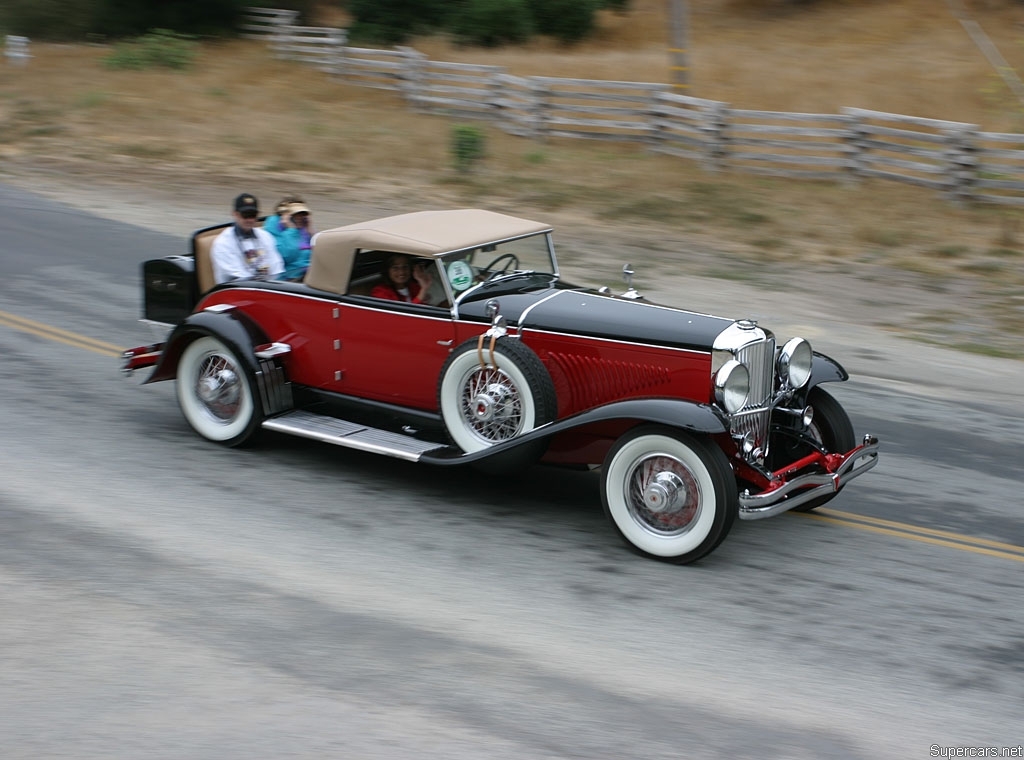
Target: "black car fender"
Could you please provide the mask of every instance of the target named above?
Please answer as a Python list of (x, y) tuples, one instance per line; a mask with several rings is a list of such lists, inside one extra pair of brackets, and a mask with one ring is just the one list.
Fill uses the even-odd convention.
[(537, 440), (549, 437), (591, 424), (619, 420), (634, 420), (638, 423), (652, 422), (694, 433), (712, 435), (728, 431), (728, 421), (722, 411), (710, 405), (680, 399), (662, 398), (641, 398), (614, 402), (587, 410), (572, 416), (543, 425), (525, 434), (473, 453), (464, 453), (456, 447), (444, 447), (424, 454), (419, 461), (440, 465), (449, 464), (460, 464), (483, 460)]
[(849, 379), (849, 374), (839, 362), (824, 354), (814, 352), (812, 361), (811, 374), (805, 389), (808, 391), (815, 386), (824, 382), (845, 381)]
[(190, 315), (174, 329), (165, 344), (159, 361), (152, 374), (143, 384), (173, 379), (177, 376), (177, 367), (182, 353), (187, 346), (198, 338), (208, 336), (221, 340), (254, 374), (260, 370), (260, 360), (255, 353), (255, 347), (269, 342), (264, 332), (245, 312), (232, 309), (223, 311), (199, 311)]

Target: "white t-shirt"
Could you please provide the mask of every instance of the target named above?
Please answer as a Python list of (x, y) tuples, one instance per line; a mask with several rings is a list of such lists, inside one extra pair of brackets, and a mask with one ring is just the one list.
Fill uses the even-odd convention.
[(214, 280), (218, 284), (238, 279), (276, 279), (284, 270), (284, 264), (272, 235), (259, 227), (253, 229), (254, 236), (250, 237), (240, 233), (235, 224), (225, 229), (215, 238), (211, 250)]

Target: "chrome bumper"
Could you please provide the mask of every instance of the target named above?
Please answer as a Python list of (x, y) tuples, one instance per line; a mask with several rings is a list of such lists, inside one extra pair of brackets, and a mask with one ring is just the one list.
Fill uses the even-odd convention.
[(131, 377), (136, 370), (154, 366), (159, 362), (164, 347), (163, 343), (124, 350), (121, 355), (121, 372), (126, 376)]
[(871, 469), (877, 464), (879, 441), (874, 436), (866, 435), (861, 446), (852, 450), (844, 461), (831, 473), (815, 473), (796, 477), (775, 488), (756, 494), (745, 491), (739, 495), (739, 518), (746, 520), (753, 520), (771, 517), (799, 506), (823, 495), (836, 492), (850, 481)]

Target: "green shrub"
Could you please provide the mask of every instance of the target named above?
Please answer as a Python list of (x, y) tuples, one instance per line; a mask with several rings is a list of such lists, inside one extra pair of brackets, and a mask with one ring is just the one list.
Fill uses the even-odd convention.
[(95, 0), (3, 0), (0, 4), (0, 24), (6, 33), (24, 35), (34, 39), (67, 40), (82, 39), (88, 31), (93, 19)]
[(453, 30), (463, 42), (490, 47), (506, 43), (524, 42), (532, 35), (532, 20), (530, 11), (524, 0), (468, 0), (462, 8), (461, 13), (453, 20)]
[[(236, 33), (246, 6), (253, 4), (247, 0), (204, 0), (200, 3), (193, 0), (161, 0), (154, 2), (135, 0), (92, 0), (95, 8), (92, 32), (107, 38), (123, 38), (141, 35), (152, 29), (167, 29), (186, 34), (220, 35)], [(287, 5), (273, 4), (273, 7), (288, 7)]]
[[(0, 26), (6, 31), (39, 39), (79, 40), (88, 38), (113, 39), (136, 36), (154, 28), (171, 29), (181, 33), (208, 34), (236, 34), (245, 7), (251, 4), (251, 0), (161, 0), (150, 2), (143, 0), (0, 0)], [(278, 0), (274, 6), (307, 10), (314, 0)]]
[(98, 91), (94, 90), (85, 92), (79, 95), (75, 101), (75, 105), (82, 108), (91, 109), (105, 104), (110, 98), (109, 94), (103, 91)]
[(451, 157), (454, 168), (461, 173), (468, 173), (485, 155), (485, 136), (482, 130), (475, 126), (469, 125), (456, 125), (452, 128), (451, 137)]
[(353, 39), (384, 43), (392, 43), (401, 42), (416, 33), (440, 27), (447, 21), (450, 11), (447, 0), (350, 0), (349, 10), (355, 21), (348, 31)]
[(183, 69), (190, 66), (195, 56), (196, 43), (190, 38), (165, 29), (156, 29), (133, 41), (119, 43), (110, 55), (105, 58), (104, 62), (107, 67), (114, 69), (140, 70), (161, 67), (175, 69)]
[(552, 36), (564, 42), (569, 43), (580, 40), (587, 36), (594, 28), (596, 11), (600, 4), (600, 0), (527, 0), (533, 16), (535, 29), (540, 33)]

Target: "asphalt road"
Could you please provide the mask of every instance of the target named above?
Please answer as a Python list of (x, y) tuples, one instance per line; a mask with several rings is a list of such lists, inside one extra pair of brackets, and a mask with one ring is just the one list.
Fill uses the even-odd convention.
[(198, 440), (179, 415), (170, 382), (146, 387), (117, 373), (117, 349), (150, 339), (139, 325), (138, 265), (146, 258), (183, 252), (185, 240), (97, 218), (0, 185), (0, 513), (0, 747), (3, 758), (888, 758), (948, 756), (949, 747), (1016, 747), (1024, 743), (1024, 523), (1020, 389), (978, 394), (970, 377), (1001, 378), (1011, 365), (882, 343), (850, 357), (870, 372), (834, 389), (860, 431), (881, 436), (884, 459), (818, 516), (791, 515), (737, 526), (717, 552), (694, 566), (676, 567), (638, 558), (621, 546), (601, 515), (596, 475), (537, 468), (514, 480), (426, 467), (273, 435), (255, 450), (233, 451)]

